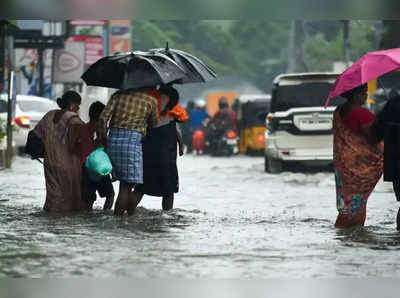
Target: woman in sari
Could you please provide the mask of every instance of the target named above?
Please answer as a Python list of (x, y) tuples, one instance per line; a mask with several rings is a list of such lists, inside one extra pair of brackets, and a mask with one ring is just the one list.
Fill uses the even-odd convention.
[(77, 113), (81, 102), (81, 97), (76, 91), (67, 91), (62, 97), (57, 99), (57, 103), (61, 109), (49, 111), (40, 121), (36, 126), (34, 131), (41, 139), (45, 147), (44, 162), (44, 171), (46, 183), (46, 198), (44, 206), (44, 210), (48, 212), (66, 212), (86, 210), (87, 206), (81, 198), (81, 177), (82, 166), (78, 152), (74, 150), (77, 148), (79, 126), (83, 124)]
[(128, 213), (133, 214), (137, 206), (145, 194), (151, 196), (162, 197), (162, 210), (169, 210), (173, 208), (174, 200), (174, 193), (178, 193), (179, 189), (179, 181), (177, 165), (177, 152), (179, 148), (179, 155), (182, 156), (184, 149), (183, 139), (177, 125), (188, 120), (188, 116), (186, 110), (178, 104), (179, 98), (179, 94), (177, 90), (171, 86), (167, 85), (162, 85), (159, 90), (153, 90), (153, 95), (157, 98), (158, 104), (157, 108), (159, 123), (150, 130), (143, 143), (143, 161), (144, 175), (143, 184), (139, 184), (135, 189), (133, 193), (134, 198), (131, 202)]
[(367, 109), (362, 107), (366, 100), (367, 96), (367, 86), (363, 85), (346, 92), (341, 96), (346, 98), (347, 102), (337, 107), (334, 113), (333, 120), (334, 148), (334, 165), (338, 216), (334, 227), (345, 228), (353, 226), (363, 226), (366, 219), (366, 207), (368, 198), (382, 175), (383, 169), (383, 156), (381, 151), (372, 132), (371, 126), (376, 116)]

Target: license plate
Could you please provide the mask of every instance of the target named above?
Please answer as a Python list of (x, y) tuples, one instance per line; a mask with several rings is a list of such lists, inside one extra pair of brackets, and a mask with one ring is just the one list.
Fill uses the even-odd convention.
[(300, 126), (298, 127), (302, 130), (330, 130), (332, 127), (332, 123), (331, 119), (301, 119), (299, 123)]
[(228, 139), (227, 142), (228, 145), (236, 145), (237, 141), (236, 140)]
[(314, 119), (316, 120), (312, 119), (303, 119), (305, 120), (301, 120), (301, 124), (329, 124), (332, 122), (328, 119), (319, 119), (321, 120)]

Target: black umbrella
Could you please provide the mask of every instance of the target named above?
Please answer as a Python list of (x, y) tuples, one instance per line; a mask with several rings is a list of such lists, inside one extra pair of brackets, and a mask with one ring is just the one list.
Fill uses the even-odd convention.
[(101, 58), (88, 68), (81, 77), (87, 85), (120, 89), (139, 88), (171, 83), (183, 79), (186, 75), (185, 71), (174, 61), (165, 54), (154, 51), (134, 51), (136, 52), (121, 53)]
[(181, 50), (175, 49), (169, 49), (168, 42), (165, 49), (161, 48), (153, 49), (153, 51), (166, 55), (171, 58), (180, 66), (185, 70), (186, 76), (180, 80), (176, 82), (182, 84), (187, 83), (206, 82), (211, 80), (217, 77), (217, 76), (213, 69), (204, 62), (198, 58), (193, 55)]

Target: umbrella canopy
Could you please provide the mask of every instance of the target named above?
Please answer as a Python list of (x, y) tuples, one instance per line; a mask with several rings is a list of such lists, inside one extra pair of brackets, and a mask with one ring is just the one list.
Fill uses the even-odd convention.
[(153, 51), (134, 51), (136, 52), (121, 53), (101, 58), (88, 68), (81, 77), (87, 85), (120, 89), (124, 89), (150, 87), (158, 85), (171, 83), (181, 79), (186, 76), (185, 70), (169, 57), (161, 53)]
[(400, 48), (391, 49), (367, 53), (346, 70), (338, 77), (331, 90), (325, 103), (325, 107), (328, 105), (331, 98), (338, 96), (354, 88), (362, 85), (400, 67)]
[(217, 76), (213, 69), (204, 62), (198, 58), (193, 55), (181, 50), (175, 49), (168, 49), (168, 43), (165, 49), (161, 48), (153, 49), (153, 51), (166, 55), (174, 60), (179, 66), (185, 70), (186, 76), (177, 82), (178, 83), (183, 84), (188, 83), (205, 82), (209, 81), (217, 77)]

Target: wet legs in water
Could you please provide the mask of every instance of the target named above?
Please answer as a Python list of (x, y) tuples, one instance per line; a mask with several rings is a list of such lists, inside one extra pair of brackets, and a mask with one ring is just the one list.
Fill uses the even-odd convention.
[(107, 196), (103, 207), (103, 210), (111, 210), (112, 206), (113, 206), (115, 193), (113, 191), (111, 194)]
[(130, 193), (128, 205), (128, 210), (127, 208), (128, 215), (133, 215), (133, 214), (135, 211), (137, 206), (140, 202), (144, 195), (145, 194), (135, 191), (134, 191)]
[[(400, 201), (400, 180), (394, 180), (393, 183), (393, 187), (396, 197), (397, 201)], [(397, 214), (396, 222), (397, 224), (397, 230), (400, 231), (400, 207)]]
[[(128, 205), (128, 215), (132, 215), (134, 213), (137, 206), (140, 202), (144, 195), (145, 194), (136, 191), (132, 191), (130, 195)], [(168, 196), (164, 196), (162, 199), (162, 209), (165, 211), (170, 210), (173, 208), (174, 198), (174, 194), (172, 194)]]
[(120, 184), (119, 193), (116, 202), (114, 210), (114, 214), (116, 215), (120, 215), (120, 216), (124, 214), (125, 210), (128, 210), (128, 206), (130, 194), (132, 189), (132, 185), (121, 181)]
[(162, 199), (162, 208), (164, 211), (171, 210), (173, 208), (174, 198), (174, 194), (172, 194), (168, 196), (164, 196)]

